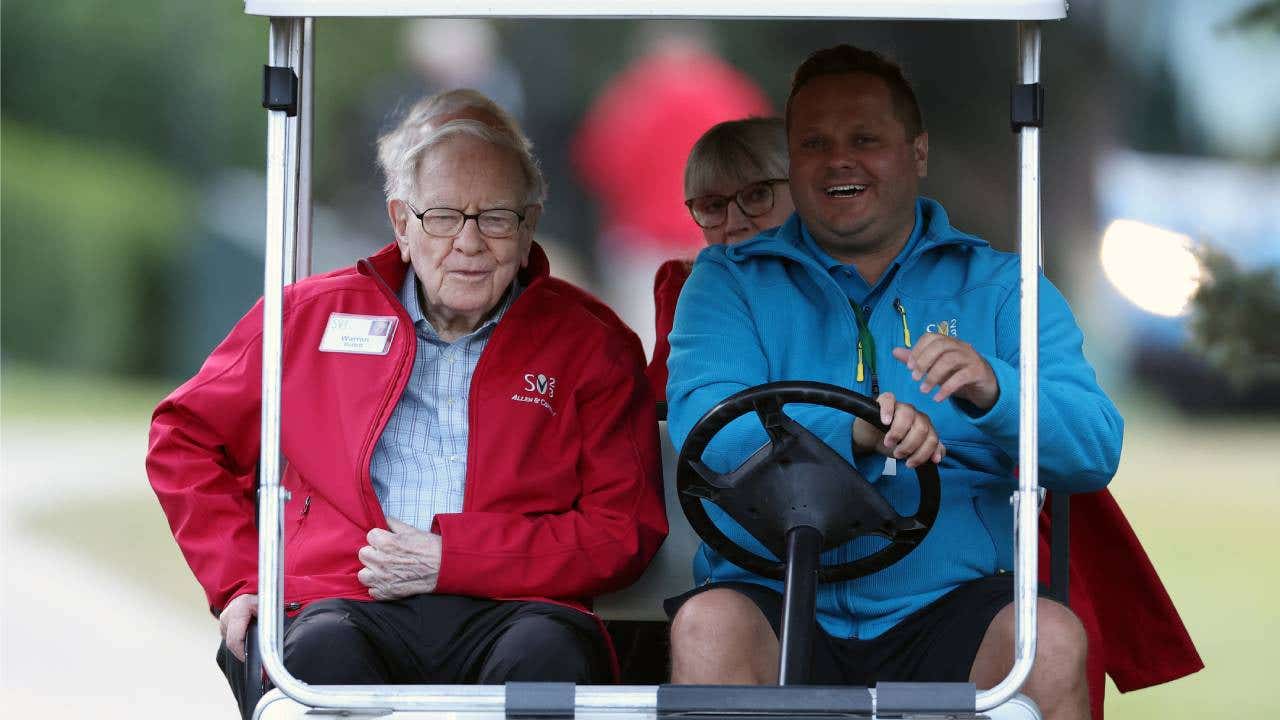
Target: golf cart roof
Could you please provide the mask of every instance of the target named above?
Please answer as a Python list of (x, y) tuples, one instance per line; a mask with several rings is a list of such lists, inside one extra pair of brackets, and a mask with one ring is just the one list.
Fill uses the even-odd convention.
[(412, 16), (424, 17), (597, 18), (832, 18), (943, 20), (1052, 20), (1066, 18), (1067, 0), (794, 0), (785, 4), (772, 0), (571, 0), (550, 2), (543, 0), (373, 0), (357, 3), (349, 0), (245, 0), (246, 14), (276, 17), (379, 17)]

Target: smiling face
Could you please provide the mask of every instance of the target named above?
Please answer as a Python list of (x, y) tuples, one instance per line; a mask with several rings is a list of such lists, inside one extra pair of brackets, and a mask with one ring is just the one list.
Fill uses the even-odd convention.
[(791, 100), (788, 136), (791, 190), (796, 208), (818, 244), (836, 259), (849, 264), (869, 255), (895, 255), (905, 243), (914, 225), (914, 206), (920, 180), (927, 172), (928, 136), (924, 132), (911, 139), (896, 113), (888, 85), (878, 77), (863, 73), (818, 76), (804, 85)]
[(429, 236), (405, 202), (395, 198), (388, 203), (402, 259), (411, 263), (420, 283), (426, 317), (445, 340), (462, 336), (479, 325), (496, 307), (521, 268), (527, 264), (539, 206), (524, 206), (528, 184), (517, 155), (511, 150), (470, 135), (458, 134), (427, 150), (419, 166), (413, 205), (421, 212), (431, 208), (454, 208), (470, 215), (501, 207), (526, 215), (513, 237), (497, 240), (481, 235), (475, 220), (467, 220), (455, 238)]

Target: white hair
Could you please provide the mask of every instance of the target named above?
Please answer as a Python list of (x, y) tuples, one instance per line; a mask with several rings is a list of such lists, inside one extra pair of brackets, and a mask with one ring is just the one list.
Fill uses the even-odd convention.
[[(449, 138), (459, 134), (469, 135), (510, 150), (517, 155), (526, 179), (525, 204), (543, 204), (546, 196), (546, 182), (538, 163), (532, 152), (532, 145), (510, 114), (483, 94), (471, 89), (459, 89), (438, 93), (421, 100), (414, 105), (395, 129), (381, 136), (378, 141), (378, 163), (384, 174), (384, 189), (387, 199), (409, 199), (415, 193), (418, 170), (425, 153)], [(468, 112), (489, 116), (490, 122), (456, 116)]]

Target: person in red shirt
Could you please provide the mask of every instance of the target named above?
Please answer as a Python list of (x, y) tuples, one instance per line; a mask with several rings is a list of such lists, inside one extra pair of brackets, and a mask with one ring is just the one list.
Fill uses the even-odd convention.
[(657, 24), (642, 42), (642, 53), (609, 82), (586, 113), (571, 149), (573, 163), (587, 191), (598, 201), (601, 227), (598, 244), (600, 263), (610, 281), (606, 298), (632, 328), (639, 328), (647, 352), (654, 340), (647, 332), (654, 320), (646, 294), (654, 271), (665, 259), (695, 252), (700, 243), (699, 233), (681, 207), (681, 179), (690, 150), (701, 135), (718, 122), (773, 112), (768, 99), (755, 82), (716, 54), (706, 34), (693, 24)]
[[(357, 265), (297, 282), (285, 290), (281, 444), (290, 499), (284, 511), (284, 663), (292, 674), (311, 685), (548, 680), (605, 683), (617, 672), (608, 640), (590, 609), (592, 597), (624, 587), (639, 577), (666, 535), (655, 413), (638, 338), (600, 300), (550, 275), (546, 255), (532, 238), (546, 190), (527, 141), (501, 108), (476, 94), (421, 102), (379, 145), (395, 242)], [(222, 627), (219, 663), (240, 700), (245, 627), (259, 608), (254, 493), (260, 441), (262, 310), (260, 302), (231, 331), (194, 377), (165, 398), (152, 416), (147, 473), (182, 550)]]

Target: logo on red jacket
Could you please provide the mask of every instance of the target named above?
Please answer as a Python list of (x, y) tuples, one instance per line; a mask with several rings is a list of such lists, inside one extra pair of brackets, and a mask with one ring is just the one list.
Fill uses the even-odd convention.
[(547, 376), (541, 373), (526, 373), (523, 377), (523, 394), (519, 392), (513, 394), (511, 399), (514, 401), (535, 404), (541, 406), (553, 416), (557, 414), (549, 400), (555, 397), (556, 383), (556, 378)]

